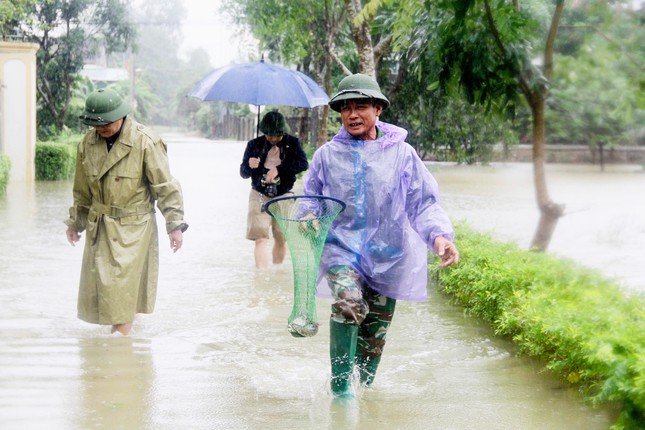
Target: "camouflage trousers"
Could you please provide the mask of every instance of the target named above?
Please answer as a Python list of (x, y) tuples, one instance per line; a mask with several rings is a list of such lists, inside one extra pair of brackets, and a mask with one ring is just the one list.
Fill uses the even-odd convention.
[(385, 296), (371, 289), (354, 269), (349, 266), (334, 266), (327, 271), (327, 280), (334, 298), (332, 309), (331, 319), (339, 322), (357, 324), (359, 328), (358, 333), (357, 355), (372, 358), (379, 358), (382, 354), (386, 339), (387, 331), (391, 323), (395, 308), (396, 300)]

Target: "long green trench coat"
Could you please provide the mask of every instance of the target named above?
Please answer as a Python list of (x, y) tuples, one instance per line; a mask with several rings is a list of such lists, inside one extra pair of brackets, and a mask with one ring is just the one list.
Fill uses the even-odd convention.
[(131, 322), (136, 313), (152, 313), (155, 304), (158, 276), (158, 233), (154, 210), (154, 201), (166, 220), (166, 232), (189, 227), (184, 221), (183, 198), (180, 184), (170, 173), (165, 142), (148, 128), (126, 116), (120, 135), (109, 152), (105, 140), (94, 130), (89, 131), (78, 145), (76, 169), (73, 190), (73, 205), (70, 209), (70, 217), (64, 224), (80, 233), (86, 229), (86, 234), (78, 298), (78, 317), (86, 322), (110, 325)]

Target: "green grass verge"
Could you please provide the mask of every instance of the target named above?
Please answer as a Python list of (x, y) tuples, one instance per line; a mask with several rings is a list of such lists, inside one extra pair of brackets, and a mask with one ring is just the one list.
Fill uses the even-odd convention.
[(510, 337), (518, 346), (521, 353), (538, 358), (544, 362), (547, 368), (566, 381), (579, 387), (584, 399), (595, 405), (604, 404), (618, 405), (620, 413), (612, 429), (645, 429), (645, 298), (642, 294), (630, 293), (596, 271), (546, 253), (524, 251), (514, 244), (497, 242), (488, 235), (476, 232), (465, 225), (456, 225), (457, 241), (462, 259), (457, 267), (437, 269), (434, 263), (430, 265), (430, 271), (437, 281), (440, 290), (449, 295), (469, 312), (490, 322), (498, 335)]

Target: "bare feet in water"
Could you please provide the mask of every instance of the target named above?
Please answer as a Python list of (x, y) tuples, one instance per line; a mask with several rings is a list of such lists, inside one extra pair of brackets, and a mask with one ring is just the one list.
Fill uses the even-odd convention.
[(128, 322), (130, 323), (118, 324), (112, 325), (111, 332), (113, 334), (117, 332), (124, 336), (128, 335), (132, 327), (132, 322)]

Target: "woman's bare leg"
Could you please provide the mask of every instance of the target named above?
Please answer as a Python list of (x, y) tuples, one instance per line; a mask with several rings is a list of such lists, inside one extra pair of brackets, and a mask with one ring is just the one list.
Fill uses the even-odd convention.
[(267, 268), (269, 265), (269, 260), (268, 239), (256, 239), (255, 242), (255, 252), (254, 250), (256, 268), (261, 269)]
[(273, 248), (273, 253), (272, 255), (274, 264), (282, 264), (284, 260), (286, 253), (286, 243), (281, 243), (275, 242)]

